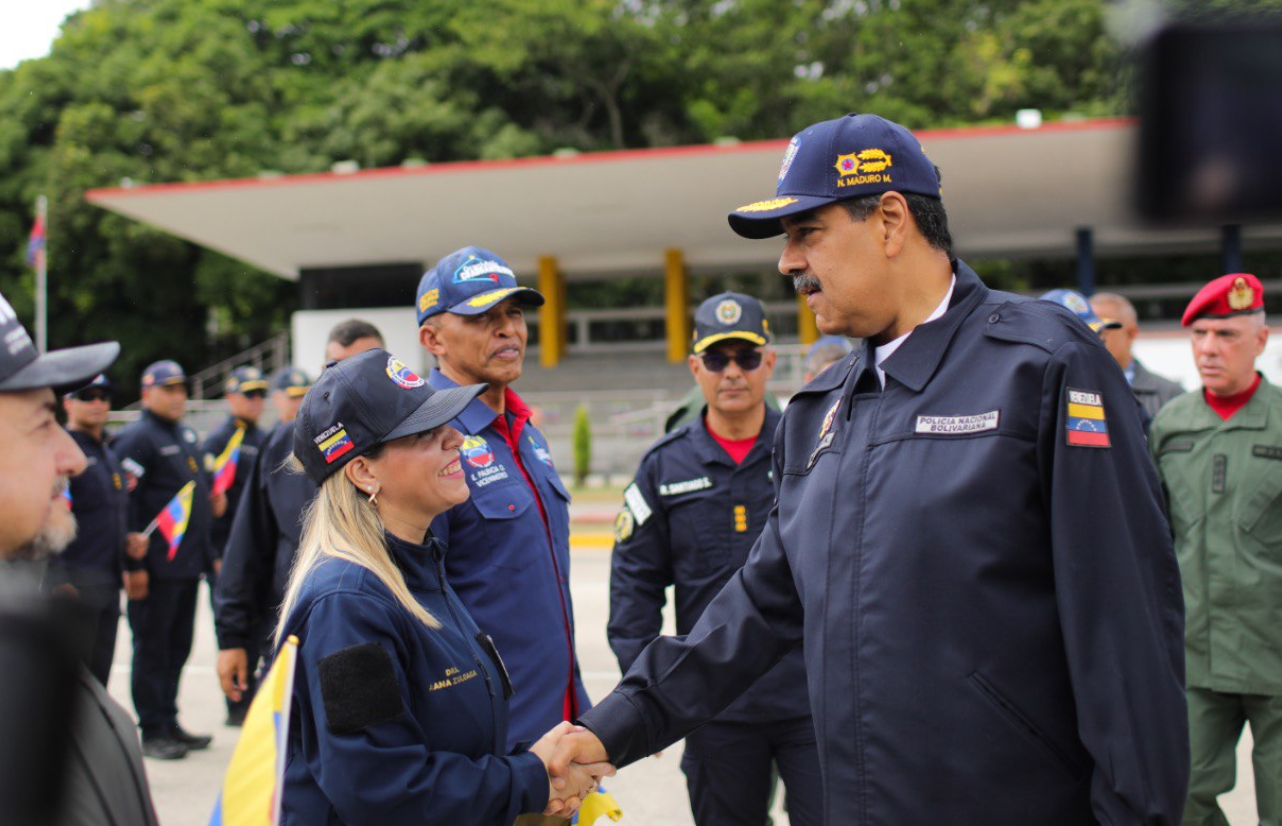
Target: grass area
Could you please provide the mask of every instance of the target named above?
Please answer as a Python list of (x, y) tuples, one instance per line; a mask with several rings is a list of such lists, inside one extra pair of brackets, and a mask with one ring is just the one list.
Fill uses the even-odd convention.
[(596, 487), (570, 488), (574, 503), (584, 505), (597, 505), (612, 507), (619, 505), (622, 501), (623, 486), (609, 486), (607, 487)]

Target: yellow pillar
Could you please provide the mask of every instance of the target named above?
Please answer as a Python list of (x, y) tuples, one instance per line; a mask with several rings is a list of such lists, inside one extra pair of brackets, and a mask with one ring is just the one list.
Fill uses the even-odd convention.
[(685, 361), (691, 345), (691, 332), (688, 308), (688, 285), (682, 250), (669, 248), (665, 253), (665, 290), (666, 326), (668, 349), (668, 358), (670, 362), (677, 363)]
[(539, 309), (540, 333), (540, 359), (542, 366), (550, 368), (557, 366), (564, 355), (566, 340), (565, 298), (566, 294), (564, 278), (560, 273), (555, 256), (541, 256), (539, 260), (538, 277), (538, 287), (546, 301)]
[(798, 332), (800, 343), (804, 345), (812, 344), (820, 337), (815, 316), (808, 306), (804, 295), (797, 294)]

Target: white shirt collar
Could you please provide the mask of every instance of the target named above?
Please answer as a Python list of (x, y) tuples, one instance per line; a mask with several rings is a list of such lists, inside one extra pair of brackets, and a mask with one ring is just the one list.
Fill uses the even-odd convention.
[[(912, 334), (913, 330), (889, 342), (874, 349), (875, 367), (881, 387), (885, 388), (885, 371), (881, 368), (882, 363), (894, 353), (908, 338)], [(947, 292), (940, 303), (930, 315), (922, 324), (931, 322), (943, 316), (947, 310), (956, 285), (956, 277), (953, 275)]]

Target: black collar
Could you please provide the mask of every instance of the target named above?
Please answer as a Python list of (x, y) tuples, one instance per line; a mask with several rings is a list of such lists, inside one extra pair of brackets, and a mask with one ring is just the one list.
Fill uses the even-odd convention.
[[(886, 374), (916, 392), (920, 392), (935, 373), (947, 349), (963, 322), (989, 296), (990, 291), (964, 262), (956, 260), (953, 267), (956, 280), (950, 306), (943, 316), (933, 321), (917, 326), (899, 348), (880, 365)], [(863, 370), (874, 370), (872, 351), (869, 345)]]

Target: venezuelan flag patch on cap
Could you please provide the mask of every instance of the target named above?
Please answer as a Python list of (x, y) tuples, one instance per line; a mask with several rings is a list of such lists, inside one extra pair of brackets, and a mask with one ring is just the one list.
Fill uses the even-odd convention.
[(1071, 446), (1103, 448), (1111, 447), (1101, 394), (1095, 391), (1067, 388), (1066, 403), (1066, 428), (1067, 444)]

